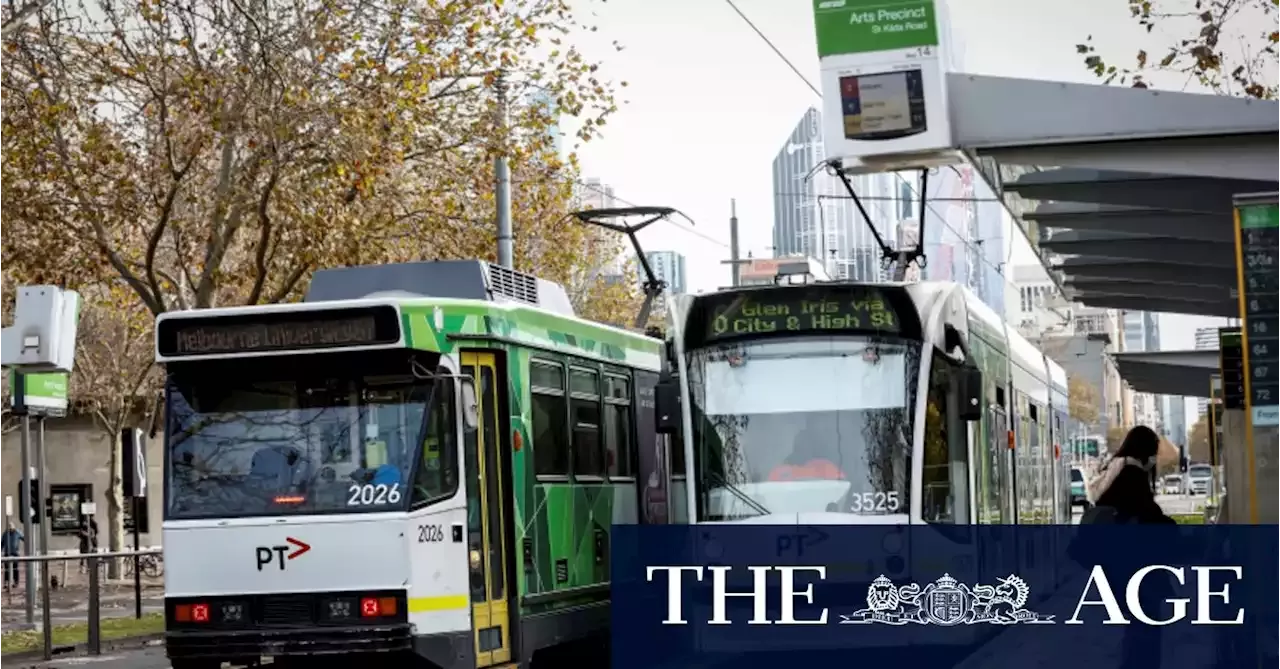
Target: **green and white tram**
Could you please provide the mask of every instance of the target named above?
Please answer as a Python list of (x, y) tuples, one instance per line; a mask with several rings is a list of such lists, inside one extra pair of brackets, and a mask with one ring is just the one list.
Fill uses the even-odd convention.
[(670, 328), (668, 376), (659, 389), (661, 429), (678, 434), (692, 473), (683, 492), (694, 523), (741, 521), (792, 524), (965, 524), (1069, 523), (1069, 471), (1058, 446), (1064, 437), (1067, 396), (1065, 372), (960, 284), (925, 282), (912, 284), (822, 283), (744, 288), (676, 298)]
[(526, 666), (543, 658), (587, 663), (609, 623), (609, 537), (612, 524), (666, 521), (664, 458), (658, 452), (652, 407), (660, 360), (660, 341), (575, 317), (565, 290), (555, 284), (475, 260), (347, 268), (317, 272), (304, 303), (167, 313), (157, 319), (157, 358), (167, 373), (164, 543), (167, 653), (176, 669), (255, 663), (270, 655), (276, 665), (315, 667), (327, 657), (337, 666), (466, 668)]

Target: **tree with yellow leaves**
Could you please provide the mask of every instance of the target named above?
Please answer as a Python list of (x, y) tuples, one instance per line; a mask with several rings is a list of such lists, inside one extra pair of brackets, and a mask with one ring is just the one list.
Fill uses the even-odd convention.
[[(609, 254), (609, 241), (565, 220), (576, 176), (575, 158), (561, 160), (550, 151), (549, 110), (528, 100), (534, 90), (554, 100), (554, 111), (582, 118), (576, 139), (590, 141), (615, 109), (612, 84), (568, 42), (579, 25), (567, 0), (512, 4), (494, 0), (309, 0), (245, 3), (234, 0), (50, 0), (4, 37), (2, 195), (6, 228), (2, 246), (7, 285), (52, 283), (94, 295), (85, 304), (86, 325), (126, 337), (111, 346), (149, 335), (150, 318), (167, 310), (296, 300), (317, 267), (437, 258), (494, 257), (493, 158), (501, 152), (511, 160), (518, 267), (563, 283)], [(82, 350), (85, 372), (73, 380), (72, 390), (115, 397), (122, 409), (155, 389), (146, 356), (126, 373), (113, 373), (110, 351), (96, 357)], [(119, 515), (118, 485), (113, 475), (110, 509)], [(118, 518), (112, 521), (112, 548), (119, 547)], [(112, 449), (112, 471), (118, 471), (119, 449)]]
[(1113, 454), (1118, 451), (1124, 440), (1130, 428), (1120, 425), (1114, 425), (1107, 430), (1107, 452)]
[(1099, 413), (1099, 396), (1096, 387), (1092, 384), (1076, 375), (1071, 375), (1068, 379), (1068, 405), (1069, 415), (1074, 419), (1084, 424), (1091, 425), (1097, 420)]
[(1208, 413), (1201, 415), (1193, 425), (1188, 436), (1187, 447), (1188, 460), (1193, 462), (1208, 463), (1212, 461), (1211, 445), (1210, 441)]
[(1161, 437), (1158, 446), (1156, 468), (1157, 474), (1162, 475), (1173, 473), (1178, 471), (1180, 459), (1180, 453), (1178, 447), (1165, 438)]
[[(107, 465), (109, 484), (107, 492), (107, 536), (111, 551), (123, 550), (125, 504), (120, 492), (124, 474), (120, 439), (123, 429), (133, 426), (151, 427), (160, 417), (160, 371), (154, 364), (153, 318), (149, 310), (137, 300), (122, 283), (111, 286), (81, 287), (83, 304), (78, 329), (76, 362), (68, 392), (76, 411), (93, 417), (110, 444)], [(114, 577), (120, 565), (112, 560), (109, 575)]]
[(1130, 65), (1118, 64), (1102, 57), (1089, 36), (1085, 43), (1076, 45), (1077, 53), (1084, 56), (1084, 66), (1107, 83), (1128, 84), (1136, 88), (1148, 88), (1147, 76), (1154, 72), (1174, 73), (1189, 82), (1193, 80), (1218, 94), (1263, 99), (1275, 99), (1277, 92), (1274, 70), (1280, 36), (1276, 29), (1277, 0), (1197, 0), (1193, 3), (1168, 0), (1114, 0), (1118, 2), (1127, 2), (1131, 18), (1149, 34), (1159, 27), (1161, 34), (1172, 37), (1154, 57), (1144, 49), (1138, 50)]

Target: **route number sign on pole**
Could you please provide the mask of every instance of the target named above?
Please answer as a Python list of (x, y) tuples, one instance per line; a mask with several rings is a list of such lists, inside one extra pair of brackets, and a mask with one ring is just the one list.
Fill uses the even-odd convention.
[(1235, 327), (1219, 328), (1219, 369), (1222, 376), (1224, 409), (1236, 410), (1245, 408), (1245, 386), (1242, 337), (1241, 328)]
[(1250, 523), (1258, 523), (1259, 482), (1272, 494), (1275, 489), (1277, 450), (1277, 427), (1280, 423), (1280, 317), (1277, 313), (1280, 302), (1277, 274), (1280, 239), (1280, 205), (1276, 193), (1235, 196), (1234, 208), (1240, 307), (1242, 323), (1246, 395), (1246, 444), (1249, 467)]

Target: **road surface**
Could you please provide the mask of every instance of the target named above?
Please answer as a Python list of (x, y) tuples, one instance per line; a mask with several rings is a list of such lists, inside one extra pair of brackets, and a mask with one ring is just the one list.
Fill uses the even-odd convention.
[(88, 669), (169, 669), (170, 666), (162, 647), (156, 646), (148, 648), (122, 652), (114, 652), (96, 657), (74, 657), (54, 660), (49, 662), (28, 662), (24, 663), (5, 661), (6, 669), (28, 668), (55, 669), (82, 667)]

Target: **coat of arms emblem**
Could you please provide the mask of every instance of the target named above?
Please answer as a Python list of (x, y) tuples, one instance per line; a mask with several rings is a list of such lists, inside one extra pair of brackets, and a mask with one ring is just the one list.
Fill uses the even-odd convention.
[(841, 624), (887, 624), (891, 625), (926, 624), (949, 626), (964, 624), (1053, 624), (1053, 616), (1040, 615), (1025, 608), (1029, 594), (1029, 588), (1023, 580), (1015, 575), (999, 579), (995, 585), (976, 585), (972, 587), (958, 581), (948, 574), (922, 587), (914, 583), (898, 587), (882, 574), (868, 587), (867, 608), (841, 616)]

